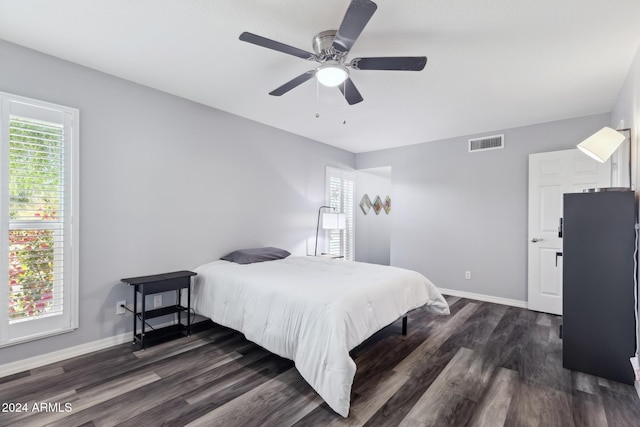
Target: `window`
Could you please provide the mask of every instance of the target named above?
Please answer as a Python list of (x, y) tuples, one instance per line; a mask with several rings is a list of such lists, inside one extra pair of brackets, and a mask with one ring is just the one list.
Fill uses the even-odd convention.
[(346, 214), (346, 228), (341, 230), (327, 230), (328, 249), (327, 253), (338, 256), (343, 256), (348, 260), (354, 260), (354, 196), (355, 176), (354, 172), (327, 167), (326, 178), (327, 204), (342, 213)]
[(0, 347), (77, 329), (78, 283), (78, 209), (77, 190), (78, 110), (20, 97), (0, 92), (0, 271), (1, 283), (9, 284), (0, 293)]

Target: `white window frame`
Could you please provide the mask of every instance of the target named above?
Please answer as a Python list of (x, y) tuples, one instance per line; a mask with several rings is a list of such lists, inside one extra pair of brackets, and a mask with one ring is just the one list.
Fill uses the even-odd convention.
[[(8, 346), (72, 331), (78, 328), (79, 294), (79, 123), (79, 109), (59, 105), (6, 93), (0, 91), (0, 285), (0, 347)], [(8, 280), (9, 276), (9, 231), (10, 227), (9, 208), (9, 117), (12, 115), (61, 124), (64, 128), (64, 217), (63, 226), (64, 240), (63, 249), (64, 253), (63, 270), (63, 311), (62, 315), (46, 316), (41, 318), (10, 322), (8, 310), (9, 300)], [(48, 224), (41, 224), (38, 229), (48, 228)]]
[[(339, 169), (334, 167), (326, 166), (326, 173), (325, 189), (326, 195), (326, 205), (330, 206), (335, 209), (335, 212), (344, 213), (346, 217), (346, 228), (342, 230), (325, 230), (325, 252), (333, 256), (340, 256), (347, 260), (353, 261), (355, 257), (355, 252), (354, 205), (356, 177), (355, 171)], [(331, 194), (331, 179), (337, 179), (341, 182), (340, 193), (337, 197)], [(339, 250), (335, 249), (336, 245), (331, 243), (338, 243)], [(347, 194), (350, 190), (351, 194)], [(345, 185), (347, 189), (345, 192)]]

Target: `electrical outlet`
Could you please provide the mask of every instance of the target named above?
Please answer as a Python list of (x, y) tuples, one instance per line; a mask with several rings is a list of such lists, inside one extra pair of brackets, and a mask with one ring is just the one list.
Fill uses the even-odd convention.
[(154, 308), (157, 308), (162, 307), (162, 295), (155, 295), (154, 298)]
[(118, 301), (116, 305), (116, 313), (117, 315), (121, 315), (125, 314), (126, 310), (125, 311), (126, 301)]
[(469, 271), (465, 271), (465, 279), (467, 280), (471, 280), (471, 272)]

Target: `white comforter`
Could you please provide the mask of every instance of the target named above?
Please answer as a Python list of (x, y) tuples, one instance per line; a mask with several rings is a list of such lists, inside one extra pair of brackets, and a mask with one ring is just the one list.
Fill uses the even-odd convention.
[(357, 367), (348, 352), (373, 334), (415, 308), (422, 307), (437, 313), (449, 314), (448, 304), (432, 283), (419, 273), (399, 268), (315, 257), (291, 257), (281, 260), (242, 265), (226, 261), (215, 261), (198, 267), (194, 288), (193, 306), (197, 312), (211, 318), (215, 322), (242, 332), (251, 341), (278, 355), (292, 360), (302, 376), (335, 411), (344, 417), (348, 417), (351, 387)]

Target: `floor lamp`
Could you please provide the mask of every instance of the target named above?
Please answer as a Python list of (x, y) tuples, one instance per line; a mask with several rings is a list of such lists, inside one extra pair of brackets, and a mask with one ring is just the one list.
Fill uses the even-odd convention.
[[(336, 212), (331, 212), (329, 213), (325, 213), (322, 215), (323, 221), (322, 220), (323, 229), (333, 230), (338, 229), (346, 229), (346, 218), (345, 214)], [(336, 208), (330, 206), (321, 206), (318, 210), (316, 236), (314, 256), (317, 256), (318, 237), (319, 233), (320, 219), (321, 211), (324, 209), (331, 209), (335, 211)]]

